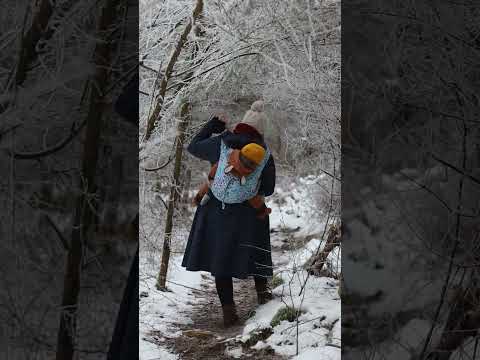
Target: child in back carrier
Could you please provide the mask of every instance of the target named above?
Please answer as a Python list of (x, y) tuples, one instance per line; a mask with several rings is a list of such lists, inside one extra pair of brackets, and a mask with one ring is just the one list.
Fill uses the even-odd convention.
[[(265, 154), (265, 149), (261, 146), (255, 143), (249, 143), (239, 150), (235, 148), (230, 154), (228, 160), (228, 165), (225, 169), (226, 173), (231, 172), (231, 174), (238, 178), (242, 186), (245, 182), (245, 177), (252, 173), (261, 162)], [(209, 201), (210, 197), (208, 191), (217, 171), (218, 163), (214, 163), (211, 168), (208, 175), (208, 182), (204, 183), (196, 195), (194, 201), (196, 205), (204, 205)], [(264, 219), (269, 214), (271, 213), (271, 209), (266, 206), (263, 198), (261, 195), (257, 195), (248, 200), (248, 204), (257, 210), (257, 218)]]

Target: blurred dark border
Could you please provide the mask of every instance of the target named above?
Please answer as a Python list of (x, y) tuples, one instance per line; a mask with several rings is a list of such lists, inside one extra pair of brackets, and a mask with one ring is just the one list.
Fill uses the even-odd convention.
[(82, 359), (138, 359), (138, 0), (62, 1), (39, 0), (13, 2), (1, 5), (10, 21), (2, 27), (1, 44), (5, 55), (0, 63), (2, 74), (2, 93), (0, 101), (0, 140), (2, 172), (1, 202), (4, 209), (0, 228), (2, 240), (0, 275), (1, 294), (0, 359), (50, 358), (59, 360)]
[(343, 0), (342, 5), (342, 270), (343, 277), (342, 302), (342, 359), (480, 359), (479, 329), (480, 325), (479, 246), (480, 153), (479, 148), (480, 80), (480, 32), (479, 23), (480, 7), (478, 1), (460, 1), (452, 2)]

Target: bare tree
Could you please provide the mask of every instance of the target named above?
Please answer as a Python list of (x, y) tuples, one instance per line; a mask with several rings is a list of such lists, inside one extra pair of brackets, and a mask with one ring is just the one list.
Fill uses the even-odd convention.
[(28, 67), (38, 55), (37, 52), (36, 47), (39, 41), (47, 29), (49, 20), (52, 15), (53, 11), (52, 1), (48, 0), (41, 0), (39, 3), (30, 27), (26, 33), (22, 35), (21, 49), (17, 63), (17, 66), (15, 74), (15, 83), (17, 86), (22, 84), (25, 80)]
[[(201, 16), (194, 24), (201, 29), (200, 35), (194, 28), (187, 37), (170, 74), (155, 124), (149, 139), (140, 145), (140, 161), (142, 169), (140, 187), (140, 212), (141, 256), (148, 261), (148, 276), (144, 275), (140, 280), (148, 282), (157, 275), (157, 289), (166, 290), (169, 258), (182, 255), (191, 221), (191, 211), (171, 204), (180, 190), (175, 174), (179, 132), (176, 113), (184, 101), (190, 104), (189, 123), (182, 141), (186, 142), (201, 128), (212, 113), (221, 111), (227, 113), (230, 121), (227, 127), (239, 121), (254, 99), (264, 99), (270, 120), (267, 126), (266, 139), (274, 154), (279, 178), (283, 181), (297, 181), (299, 176), (310, 175), (315, 178), (326, 176), (329, 181), (319, 181), (313, 195), (312, 207), (319, 218), (332, 209), (326, 228), (339, 215), (340, 109), (340, 3), (336, 1), (246, 1), (231, 0), (206, 2)], [(178, 38), (191, 15), (184, 2), (167, 0), (160, 6), (153, 1), (145, 0), (141, 4), (140, 44), (142, 63), (140, 70), (140, 134), (148, 132), (147, 126), (159, 102), (155, 97), (159, 81), (165, 79), (165, 72), (156, 70), (167, 68), (179, 44)], [(183, 169), (191, 174), (191, 187), (198, 186), (209, 165), (184, 154), (182, 160)], [(162, 257), (160, 274), (155, 273), (160, 252)], [(296, 287), (292, 296), (296, 301), (306, 293), (298, 295)], [(302, 269), (293, 276), (306, 276), (307, 272)], [(196, 55), (190, 58), (190, 48)], [(167, 205), (162, 204), (167, 197)], [(163, 247), (158, 239), (163, 239)]]
[(161, 266), (158, 277), (157, 286), (159, 290), (166, 290), (166, 279), (170, 255), (171, 239), (172, 234), (174, 210), (177, 202), (181, 195), (180, 188), (180, 174), (185, 137), (185, 133), (191, 116), (189, 113), (189, 104), (186, 102), (181, 105), (180, 114), (180, 120), (178, 124), (177, 131), (175, 158), (173, 177), (173, 183), (171, 186), (165, 225), (165, 233), (163, 243)]
[(153, 111), (148, 120), (145, 136), (145, 140), (149, 139), (157, 121), (164, 102), (164, 99), (166, 95), (167, 87), (170, 78), (174, 69), (174, 67), (185, 44), (188, 36), (193, 27), (196, 20), (202, 14), (203, 8), (203, 0), (197, 0), (191, 18), (183, 31), (163, 73), (163, 76), (160, 82), (160, 88), (157, 97), (157, 102)]
[(76, 336), (78, 300), (80, 288), (83, 249), (88, 229), (92, 222), (94, 216), (90, 203), (95, 192), (95, 176), (98, 158), (100, 134), (102, 122), (103, 93), (108, 83), (108, 67), (111, 55), (111, 42), (106, 40), (108, 36), (115, 19), (116, 1), (108, 0), (102, 10), (97, 29), (99, 38), (106, 39), (96, 46), (94, 52), (94, 62), (97, 66), (95, 74), (89, 81), (89, 94), (87, 100), (89, 107), (87, 116), (86, 131), (82, 163), (81, 184), (82, 190), (76, 201), (76, 209), (73, 224), (70, 245), (67, 258), (62, 303), (62, 310), (58, 332), (56, 360), (69, 360), (73, 358)]

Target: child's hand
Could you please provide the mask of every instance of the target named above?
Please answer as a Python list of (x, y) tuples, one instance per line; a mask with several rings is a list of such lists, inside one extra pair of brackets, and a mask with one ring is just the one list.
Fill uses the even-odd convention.
[(200, 194), (196, 194), (194, 198), (192, 200), (192, 205), (197, 206), (199, 206), (201, 199), (199, 195)]
[(265, 220), (266, 217), (272, 212), (271, 208), (269, 208), (265, 206), (259, 212), (258, 211), (256, 216), (258, 219)]

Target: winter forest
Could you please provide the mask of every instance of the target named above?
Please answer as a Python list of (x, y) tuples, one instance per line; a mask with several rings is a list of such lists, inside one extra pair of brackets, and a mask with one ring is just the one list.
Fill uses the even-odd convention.
[[(340, 359), (341, 333), (340, 304), (341, 255), (339, 247), (340, 231), (340, 33), (340, 1), (332, 0), (258, 1), (140, 0), (140, 123), (139, 132), (140, 278), (139, 328), (141, 360), (162, 359), (242, 358), (267, 359)], [(227, 120), (226, 129), (231, 130), (256, 100), (263, 100), (266, 118), (264, 138), (275, 160), (276, 184), (274, 193), (266, 198), (266, 204), (272, 211), (269, 217), (273, 276), (267, 282), (274, 299), (258, 306), (253, 279), (234, 279), (234, 295), (240, 323), (226, 329), (221, 326), (222, 316), (213, 278), (209, 272), (187, 272), (181, 264), (196, 207), (192, 201), (200, 185), (206, 180), (211, 165), (191, 155), (187, 150), (188, 144), (214, 115), (223, 114)]]
[(0, 359), (113, 360), (146, 360), (256, 359), (337, 360), (480, 360), (480, 205), (479, 99), (480, 59), (479, 0), (448, 1), (284, 0), (3, 0), (0, 15), (0, 266)]
[(137, 247), (137, 230), (130, 225), (138, 211), (137, 193), (138, 177), (136, 172), (129, 172), (128, 168), (137, 168), (137, 126), (123, 121), (112, 107), (126, 81), (124, 75), (137, 70), (137, 8), (124, 2), (112, 1), (41, 1), (2, 1), (0, 16), (0, 87), (0, 205), (0, 255), (0, 351), (0, 359), (105, 359), (132, 259)]

